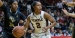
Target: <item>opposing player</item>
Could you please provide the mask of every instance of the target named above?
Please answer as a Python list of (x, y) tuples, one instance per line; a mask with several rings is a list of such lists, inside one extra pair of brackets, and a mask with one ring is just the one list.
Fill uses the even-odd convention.
[(75, 6), (75, 2), (67, 2), (66, 0), (62, 0), (62, 3), (66, 4), (68, 6), (74, 7)]
[[(25, 20), (25, 17), (24, 14), (20, 13), (20, 12), (18, 12), (17, 8), (18, 9), (18, 2), (16, 0), (11, 0), (9, 4), (10, 4), (10, 7), (4, 5), (3, 2), (0, 0), (0, 7), (4, 11), (4, 30), (3, 30), (3, 38), (16, 38), (13, 36), (12, 31), (15, 26), (18, 26), (19, 21), (20, 19)], [(22, 34), (22, 33), (18, 33), (18, 34)], [(11, 8), (10, 8), (11, 7)]]
[[(42, 10), (42, 4), (38, 1), (34, 1), (31, 6), (32, 12), (29, 16), (28, 15), (27, 21), (25, 25), (25, 28), (27, 28), (30, 23), (31, 22), (34, 28), (34, 32), (31, 34), (31, 38), (52, 38), (50, 36), (50, 32), (49, 31), (51, 30), (48, 30), (56, 25), (56, 22), (54, 18), (49, 14), (43, 11)], [(52, 24), (50, 25), (46, 25), (47, 21), (46, 23), (46, 19), (50, 21)]]

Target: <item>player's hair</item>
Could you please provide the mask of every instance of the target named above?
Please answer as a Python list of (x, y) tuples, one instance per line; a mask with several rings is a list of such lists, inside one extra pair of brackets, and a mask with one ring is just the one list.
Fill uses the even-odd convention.
[(13, 5), (11, 4), (16, 1), (19, 2), (17, 0), (11, 0), (10, 2), (9, 0), (9, 5)]
[(33, 13), (35, 11), (33, 7), (34, 6), (35, 6), (37, 2), (40, 2), (38, 1), (34, 1), (31, 5), (31, 9)]

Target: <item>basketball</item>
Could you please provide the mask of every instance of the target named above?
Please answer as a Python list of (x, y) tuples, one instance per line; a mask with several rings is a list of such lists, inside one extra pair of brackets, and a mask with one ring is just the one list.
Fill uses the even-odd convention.
[(24, 34), (25, 33), (24, 28), (23, 26), (17, 26), (13, 28), (12, 32), (13, 36), (18, 37), (22, 37)]

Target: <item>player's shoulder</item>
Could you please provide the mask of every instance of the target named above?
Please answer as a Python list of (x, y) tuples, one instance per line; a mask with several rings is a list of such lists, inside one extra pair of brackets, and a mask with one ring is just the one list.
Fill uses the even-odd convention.
[(45, 11), (41, 11), (41, 13), (45, 13)]
[(19, 15), (23, 15), (23, 13), (19, 11), (17, 11), (18, 16)]
[(50, 14), (44, 11), (42, 11), (42, 15), (46, 18), (46, 17), (51, 16)]
[(27, 20), (31, 20), (29, 19), (33, 17), (33, 13), (30, 13), (27, 18)]
[(33, 16), (33, 13), (31, 13), (28, 15), (29, 17)]
[(44, 15), (46, 12), (45, 11), (41, 11), (41, 15)]
[(44, 11), (41, 11), (42, 14), (47, 15), (48, 15), (48, 13)]

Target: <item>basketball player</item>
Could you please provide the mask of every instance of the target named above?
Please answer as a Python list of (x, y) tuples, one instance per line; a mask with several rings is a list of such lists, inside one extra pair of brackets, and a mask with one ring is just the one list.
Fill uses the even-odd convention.
[(67, 2), (66, 0), (62, 0), (62, 4), (63, 3), (69, 6), (74, 7), (75, 6), (75, 2)]
[[(75, 14), (73, 13), (67, 13), (69, 12), (65, 9), (63, 9), (61, 10), (65, 13), (63, 14), (67, 14), (65, 15), (68, 16), (75, 18)], [(67, 2), (64, 0), (62, 0), (62, 2), (69, 6), (74, 7), (75, 10), (75, 2)], [(75, 25), (74, 27), (72, 35), (72, 38), (75, 38)]]
[(18, 25), (18, 23), (20, 19), (25, 20), (25, 16), (21, 13), (17, 11), (18, 6), (18, 2), (15, 0), (11, 0), (9, 4), (12, 4), (10, 5), (11, 7), (11, 8), (7, 6), (5, 6), (1, 0), (0, 1), (0, 6), (3, 11), (4, 11), (4, 16), (5, 14), (4, 19), (4, 27), (3, 34), (3, 38), (15, 38), (12, 33), (13, 28)]
[[(67, 15), (65, 16), (69, 16), (75, 18), (75, 14), (73, 13), (68, 13), (66, 9), (62, 9), (62, 11)], [(75, 38), (75, 25), (74, 27), (72, 35), (72, 38)]]
[[(25, 27), (26, 29), (31, 22), (34, 28), (34, 32), (31, 34), (31, 38), (52, 38), (50, 36), (50, 32), (49, 31), (51, 30), (48, 30), (56, 25), (56, 22), (54, 18), (49, 14), (44, 11), (42, 11), (42, 4), (38, 1), (34, 1), (31, 6), (32, 12), (29, 16), (28, 15), (27, 21), (25, 25)], [(50, 21), (52, 24), (50, 25), (46, 25), (47, 21), (46, 23), (46, 19)]]

